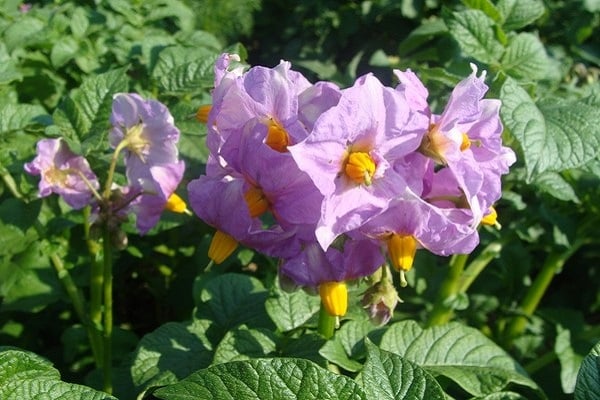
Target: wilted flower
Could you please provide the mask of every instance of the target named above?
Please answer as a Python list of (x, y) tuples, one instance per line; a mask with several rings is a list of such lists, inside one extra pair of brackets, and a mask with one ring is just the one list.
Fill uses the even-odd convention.
[(63, 139), (42, 139), (37, 144), (37, 155), (33, 161), (26, 163), (24, 167), (25, 171), (32, 175), (41, 175), (39, 186), (39, 197), (45, 197), (53, 193), (60, 195), (67, 204), (76, 209), (82, 208), (90, 204), (99, 186), (97, 178), (91, 169), (86, 159), (73, 153)]

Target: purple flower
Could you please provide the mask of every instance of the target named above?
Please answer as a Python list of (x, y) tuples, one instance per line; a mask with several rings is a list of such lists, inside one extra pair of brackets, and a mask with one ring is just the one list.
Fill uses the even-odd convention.
[(112, 128), (109, 135), (110, 144), (116, 151), (123, 150), (125, 154), (126, 173), (131, 190), (139, 195), (131, 204), (133, 211), (136, 215), (136, 225), (140, 233), (144, 234), (156, 224), (163, 210), (168, 198), (172, 195), (183, 176), (185, 165), (183, 161), (179, 159), (177, 145), (179, 138), (179, 130), (175, 127), (173, 118), (166, 106), (156, 100), (145, 100), (135, 93), (126, 94), (121, 92), (114, 97), (111, 119)]
[(95, 192), (99, 187), (98, 180), (84, 157), (74, 154), (62, 139), (42, 139), (37, 144), (37, 155), (33, 161), (25, 164), (24, 168), (26, 172), (32, 175), (42, 175), (39, 184), (39, 197), (45, 197), (53, 193), (60, 195), (65, 202), (75, 209), (79, 209), (91, 204)]
[(188, 191), (191, 208), (204, 222), (234, 238), (240, 243), (274, 257), (288, 257), (298, 252), (300, 244), (296, 238), (296, 229), (285, 231), (277, 224), (264, 228), (261, 220), (256, 216), (252, 216), (246, 195), (252, 187), (243, 177), (224, 174), (220, 176), (201, 176), (188, 184)]
[(177, 145), (180, 133), (174, 124), (173, 118), (166, 106), (156, 100), (145, 100), (135, 93), (121, 93), (114, 96), (112, 112), (110, 119), (112, 126), (109, 136), (110, 145), (114, 148), (123, 148), (125, 152), (126, 173), (129, 180), (134, 182), (140, 176), (146, 177), (151, 166), (166, 165), (183, 163), (179, 160)]
[(339, 234), (356, 229), (363, 223), (386, 208), (389, 201), (402, 193), (406, 187), (405, 179), (391, 168), (395, 161), (417, 149), (428, 126), (428, 118), (423, 114), (412, 110), (405, 96), (399, 92), (385, 87), (372, 75), (365, 75), (357, 80), (354, 86), (344, 90), (338, 104), (324, 112), (315, 122), (312, 133), (303, 141), (288, 148), (300, 168), (308, 174), (324, 197), (316, 235), (323, 249), (327, 248)]
[(323, 83), (313, 85), (301, 74), (292, 70), (289, 62), (283, 61), (273, 68), (257, 66), (240, 75), (234, 72), (225, 72), (229, 62), (223, 59), (218, 74), (221, 78), (213, 91), (213, 106), (208, 118), (207, 146), (219, 164), (225, 166), (238, 157), (240, 132), (249, 124), (262, 124), (266, 129), (264, 143), (276, 151), (286, 152), (288, 146), (303, 140), (308, 134), (308, 130), (317, 116), (325, 109), (335, 104), (339, 98), (339, 91), (335, 85)]
[[(502, 145), (501, 137), (502, 127), (499, 116), (500, 100), (482, 99), (488, 89), (484, 82), (485, 71), (478, 78), (476, 67), (472, 64), (473, 73), (455, 87), (441, 115), (432, 114), (426, 106), (426, 111), (430, 116), (430, 127), (419, 148), (420, 152), (445, 168), (449, 169), (452, 175), (443, 173), (445, 181), (435, 189), (436, 197), (457, 195), (465, 200), (464, 206), (471, 210), (473, 217), (472, 226), (477, 226), (484, 212), (500, 197), (500, 176), (508, 172), (509, 165), (515, 162), (514, 151)], [(427, 104), (427, 90), (412, 72), (394, 71), (402, 82), (396, 89), (404, 93), (411, 93), (411, 101), (423, 107)], [(439, 190), (445, 186), (452, 192), (444, 194)], [(456, 187), (450, 187), (449, 182), (453, 182)]]
[(331, 282), (341, 282), (366, 277), (378, 269), (385, 262), (377, 242), (367, 238), (358, 239), (344, 238), (339, 245), (332, 245), (325, 252), (317, 242), (308, 243), (303, 246), (302, 251), (295, 256), (285, 259), (280, 268), (280, 272), (300, 286), (317, 287), (322, 283)]

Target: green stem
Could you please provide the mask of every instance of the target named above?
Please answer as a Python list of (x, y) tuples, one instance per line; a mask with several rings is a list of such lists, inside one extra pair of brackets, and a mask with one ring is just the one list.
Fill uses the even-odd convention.
[(464, 271), (459, 282), (458, 293), (466, 293), (468, 289), (474, 281), (493, 259), (498, 256), (502, 249), (503, 245), (500, 241), (489, 243), (474, 260), (471, 261)]
[(460, 279), (464, 269), (468, 256), (467, 254), (459, 254), (452, 256), (446, 276), (443, 281), (439, 290), (437, 299), (427, 321), (426, 325), (429, 326), (441, 325), (446, 323), (453, 317), (453, 308), (448, 304), (448, 300), (459, 293)]
[(325, 339), (329, 339), (333, 336), (335, 328), (336, 322), (336, 317), (330, 315), (326, 310), (322, 302), (319, 313), (318, 331)]
[(556, 351), (550, 351), (539, 357), (535, 358), (533, 361), (524, 366), (524, 369), (528, 372), (526, 373), (532, 374), (543, 368), (557, 359)]
[(103, 345), (102, 340), (102, 304), (103, 282), (103, 274), (102, 247), (100, 243), (91, 237), (90, 232), (90, 206), (84, 209), (84, 234), (90, 257), (90, 293), (89, 316), (94, 333), (91, 340), (91, 344), (94, 355), (96, 366), (100, 368), (102, 364)]
[(103, 390), (107, 393), (112, 394), (112, 339), (113, 321), (112, 288), (112, 258), (111, 237), (109, 227), (105, 225), (103, 235), (103, 295), (104, 305), (103, 309), (104, 313), (103, 324), (103, 360), (102, 364), (103, 376)]
[(528, 323), (529, 318), (533, 315), (546, 291), (551, 283), (556, 273), (560, 271), (566, 261), (581, 245), (581, 243), (577, 243), (567, 250), (562, 252), (555, 250), (550, 253), (546, 258), (540, 271), (523, 299), (519, 308), (521, 314), (514, 317), (508, 324), (503, 333), (504, 340), (506, 345), (510, 346), (512, 340), (522, 334)]
[(111, 189), (115, 171), (119, 156), (120, 152), (128, 145), (128, 140), (122, 140), (117, 146), (114, 151), (111, 160), (104, 189), (102, 196), (105, 200), (110, 198)]
[(85, 304), (83, 296), (75, 284), (68, 270), (64, 266), (64, 264), (61, 259), (54, 253), (50, 255), (50, 259), (59, 279), (63, 285), (72, 304), (76, 314), (80, 321), (87, 327), (89, 327), (85, 311)]

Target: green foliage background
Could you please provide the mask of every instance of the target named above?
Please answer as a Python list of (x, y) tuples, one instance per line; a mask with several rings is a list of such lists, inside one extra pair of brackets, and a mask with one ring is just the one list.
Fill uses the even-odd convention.
[[(129, 245), (115, 262), (115, 397), (177, 399), (194, 389), (198, 398), (239, 393), (246, 386), (255, 398), (425, 398), (488, 399), (561, 398), (592, 399), (600, 390), (596, 344), (600, 338), (600, 228), (600, 36), (600, 1), (502, 0), (438, 1), (434, 0), (310, 1), (252, 0), (40, 1), (26, 12), (19, 11), (20, 1), (0, 0), (0, 302), (0, 398), (28, 399), (39, 390), (50, 390), (52, 394), (94, 399), (111, 399), (94, 389), (101, 387), (84, 331), (63, 284), (67, 274), (83, 292), (89, 286), (89, 256), (80, 213), (71, 210), (57, 198), (37, 199), (37, 181), (23, 172), (23, 164), (33, 158), (38, 139), (64, 136), (73, 150), (87, 157), (95, 171), (106, 171), (110, 155), (107, 144), (108, 118), (114, 92), (134, 91), (167, 103), (182, 133), (181, 152), (188, 168), (179, 193), (185, 198), (185, 183), (202, 173), (207, 154), (203, 139), (205, 128), (192, 117), (200, 105), (210, 103), (213, 61), (223, 51), (239, 53), (247, 64), (273, 66), (285, 58), (314, 81), (325, 78), (347, 87), (360, 74), (372, 71), (384, 82), (393, 84), (392, 68), (413, 69), (428, 86), (434, 108), (442, 107), (454, 84), (470, 73), (470, 61), (488, 71), (489, 96), (503, 100), (504, 141), (517, 152), (518, 162), (504, 181), (504, 195), (497, 207), (502, 228), (481, 231), (482, 243), (465, 265), (467, 272), (486, 267), (468, 289), (443, 300), (454, 322), (424, 329), (438, 301), (449, 261), (420, 251), (392, 323), (385, 327), (372, 326), (356, 302), (333, 339), (327, 342), (315, 332), (318, 298), (301, 291), (287, 293), (276, 281), (276, 262), (244, 248), (218, 268), (205, 271), (207, 246), (213, 230), (195, 218), (168, 214), (148, 236), (138, 237), (129, 226)], [(277, 388), (288, 383), (296, 370), (311, 384), (279, 393)], [(352, 289), (355, 300), (366, 287), (363, 282)], [(545, 284), (538, 300), (532, 288)]]

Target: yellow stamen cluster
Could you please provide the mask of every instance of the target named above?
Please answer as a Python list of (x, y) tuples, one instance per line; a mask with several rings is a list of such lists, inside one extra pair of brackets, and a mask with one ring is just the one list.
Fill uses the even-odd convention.
[(165, 205), (165, 209), (176, 213), (188, 213), (188, 211), (187, 206), (185, 202), (180, 196), (175, 193), (173, 193), (167, 200), (166, 204)]
[(365, 152), (353, 152), (348, 155), (344, 168), (344, 172), (350, 179), (359, 184), (364, 184), (368, 186), (372, 183), (372, 178), (376, 169), (376, 164), (369, 154)]
[(150, 143), (146, 137), (143, 124), (140, 123), (128, 129), (124, 139), (128, 150), (135, 154), (144, 162), (144, 152)]
[(266, 212), (270, 208), (270, 204), (262, 189), (253, 186), (245, 192), (244, 197), (249, 210), (249, 212), (252, 218), (258, 217)]
[(387, 246), (389, 258), (392, 265), (400, 274), (402, 287), (406, 285), (406, 282), (404, 277), (404, 273), (409, 271), (412, 268), (417, 248), (417, 241), (414, 236), (408, 235), (392, 234), (387, 240)]
[(211, 241), (208, 252), (208, 257), (212, 260), (217, 264), (221, 263), (234, 252), (238, 245), (237, 240), (231, 236), (217, 229)]
[(461, 151), (464, 151), (470, 148), (471, 146), (471, 141), (466, 133), (462, 133), (462, 140), (460, 148)]
[(323, 283), (319, 286), (319, 292), (323, 306), (328, 313), (332, 316), (339, 317), (346, 314), (348, 305), (348, 290), (345, 282), (330, 281)]
[(69, 173), (54, 167), (49, 168), (43, 171), (43, 176), (44, 180), (54, 185), (62, 187), (66, 187)]
[(198, 108), (198, 109), (195, 116), (197, 121), (201, 122), (202, 123), (207, 123), (208, 121), (208, 117), (212, 107), (212, 105), (203, 105)]
[(287, 151), (287, 147), (290, 143), (289, 139), (289, 135), (285, 129), (278, 122), (271, 118), (270, 118), (267, 123), (268, 130), (266, 138), (265, 143), (274, 150), (282, 153)]
[(483, 225), (494, 226), (499, 229), (502, 228), (500, 224), (497, 220), (498, 215), (494, 207), (490, 207), (487, 214), (482, 218), (481, 223)]

